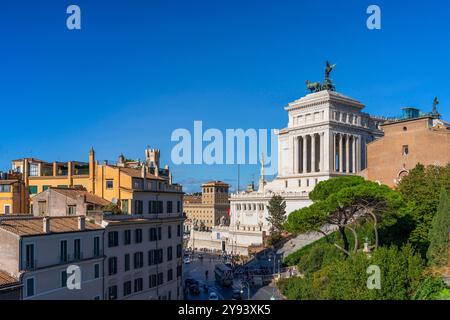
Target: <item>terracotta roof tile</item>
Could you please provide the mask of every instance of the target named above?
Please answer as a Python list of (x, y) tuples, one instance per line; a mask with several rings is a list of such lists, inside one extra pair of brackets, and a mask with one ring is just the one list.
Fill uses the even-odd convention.
[(5, 287), (11, 285), (19, 284), (19, 283), (18, 279), (14, 278), (4, 271), (0, 270), (0, 288)]
[[(43, 226), (43, 217), (28, 217), (26, 218), (0, 218), (0, 229), (8, 231), (20, 236), (27, 236), (44, 235)], [(79, 231), (78, 226), (78, 216), (73, 217), (50, 217), (50, 233), (58, 233), (75, 232)], [(94, 231), (103, 229), (102, 227), (86, 220), (85, 225), (85, 231)]]
[(80, 190), (68, 188), (52, 188), (54, 187), (50, 188), (50, 189), (58, 193), (75, 200), (80, 196), (85, 196), (86, 198), (86, 202), (102, 206), (106, 206), (110, 204), (110, 202), (85, 190)]
[[(139, 169), (129, 168), (123, 167), (125, 168), (120, 168), (120, 171), (129, 176), (136, 178), (142, 178), (141, 175), (141, 170)], [(149, 179), (154, 180), (158, 180), (165, 181), (165, 179), (156, 176), (150, 173), (147, 173), (146, 178)]]

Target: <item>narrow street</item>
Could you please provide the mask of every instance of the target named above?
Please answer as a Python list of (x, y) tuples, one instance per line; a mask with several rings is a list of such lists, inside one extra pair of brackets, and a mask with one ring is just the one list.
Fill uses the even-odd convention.
[[(222, 262), (222, 258), (214, 255), (206, 254), (202, 254), (204, 259), (199, 259), (197, 252), (191, 259), (190, 263), (183, 265), (183, 284), (186, 279), (193, 279), (199, 282), (200, 293), (196, 294), (189, 292), (185, 297), (186, 300), (208, 300), (211, 292), (215, 292), (219, 298), (219, 300), (231, 300), (234, 289), (242, 292), (242, 300), (269, 300), (273, 295), (277, 300), (282, 298), (281, 296), (276, 288), (271, 285), (259, 286), (251, 286), (249, 291), (246, 285), (242, 289), (242, 277), (234, 275), (233, 285), (229, 287), (223, 287), (215, 281), (214, 271), (215, 265)], [(249, 270), (253, 270), (269, 263), (263, 260), (261, 261), (253, 261), (249, 266)], [(206, 284), (207, 290), (203, 289)], [(206, 279), (206, 272), (208, 272), (208, 276)]]

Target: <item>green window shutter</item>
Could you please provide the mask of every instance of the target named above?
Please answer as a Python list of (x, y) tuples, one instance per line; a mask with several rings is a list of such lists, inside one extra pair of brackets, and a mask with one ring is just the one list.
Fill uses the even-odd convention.
[(29, 186), (29, 193), (32, 194), (37, 194), (37, 190), (38, 190), (37, 186)]

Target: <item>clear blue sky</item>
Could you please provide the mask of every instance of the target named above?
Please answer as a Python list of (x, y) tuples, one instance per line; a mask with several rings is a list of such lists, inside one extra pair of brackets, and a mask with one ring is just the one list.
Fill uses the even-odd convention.
[[(450, 119), (450, 5), (448, 0), (408, 1), (380, 1), (350, 0), (342, 1), (182, 0), (178, 1), (110, 0), (34, 1), (11, 0), (0, 2), (0, 96), (2, 137), (0, 147), (0, 168), (9, 169), (11, 159), (30, 156), (50, 161), (87, 160), (89, 147), (94, 146), (98, 159), (115, 160), (121, 152), (131, 158), (143, 158), (146, 144), (162, 150), (162, 162), (170, 165), (171, 133), (176, 128), (192, 128), (194, 120), (202, 120), (205, 128), (283, 128), (287, 122), (287, 116), (283, 108), (287, 103), (305, 95), (305, 79), (322, 80), (324, 62), (328, 59), (338, 65), (332, 75), (338, 90), (361, 101), (367, 106), (365, 112), (393, 117), (405, 106), (416, 106), (429, 112), (434, 96), (441, 98), (440, 110), (446, 120)], [(175, 181), (185, 184), (186, 191), (193, 191), (205, 180), (220, 179), (236, 184), (236, 166), (172, 166)], [(66, 27), (66, 7), (71, 4), (80, 5), (82, 14), (82, 31), (69, 31)], [(371, 4), (378, 4), (382, 10), (382, 31), (371, 31), (366, 28), (366, 8)], [(243, 166), (241, 186), (250, 181), (253, 173), (257, 179), (259, 167)]]

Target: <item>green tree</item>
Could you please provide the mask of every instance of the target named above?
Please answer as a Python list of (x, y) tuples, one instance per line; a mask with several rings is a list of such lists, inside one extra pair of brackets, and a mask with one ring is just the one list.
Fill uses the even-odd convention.
[(349, 255), (350, 245), (346, 230), (350, 230), (353, 236), (354, 244), (353, 249), (355, 253), (358, 248), (358, 237), (356, 229), (361, 224), (370, 220), (373, 224), (375, 239), (375, 248), (378, 244), (378, 227), (381, 220), (381, 213), (386, 221), (390, 221), (394, 220), (398, 210), (404, 203), (400, 194), (386, 186), (365, 180), (360, 177), (351, 176), (334, 178), (319, 183), (309, 197), (315, 202), (312, 205), (293, 212), (289, 216), (284, 228), (293, 233), (303, 233), (311, 231), (319, 232), (327, 236), (327, 233), (322, 230), (323, 226), (328, 226), (337, 227), (343, 244), (341, 246), (336, 243), (332, 243), (347, 255)]
[(425, 257), (429, 244), (429, 231), (434, 216), (437, 211), (441, 190), (445, 189), (449, 194), (450, 190), (450, 164), (444, 167), (438, 166), (431, 166), (425, 167), (419, 163), (415, 168), (411, 170), (407, 176), (402, 179), (398, 186), (398, 190), (406, 201), (410, 202), (408, 214), (412, 222), (413, 226), (409, 236), (409, 240)]
[(267, 219), (271, 226), (271, 232), (280, 233), (283, 229), (283, 225), (286, 219), (286, 204), (283, 198), (278, 195), (274, 195), (269, 202), (268, 209), (269, 215)]
[[(285, 280), (280, 283), (280, 289), (288, 299), (301, 299), (354, 300), (402, 300), (411, 299), (422, 281), (423, 261), (420, 255), (416, 253), (412, 247), (407, 245), (399, 249), (395, 246), (387, 247), (382, 247), (372, 253), (371, 258), (361, 252), (344, 259), (338, 259), (314, 272), (305, 274), (304, 276)], [(368, 277), (372, 274), (367, 273), (368, 267), (374, 265), (380, 268), (380, 289), (368, 289), (367, 284)]]
[(439, 267), (445, 266), (448, 261), (448, 237), (450, 226), (450, 205), (448, 196), (447, 192), (444, 188), (441, 192), (439, 204), (437, 212), (433, 218), (429, 234), (429, 238), (430, 244), (428, 249), (427, 254), (428, 261), (430, 266)]

